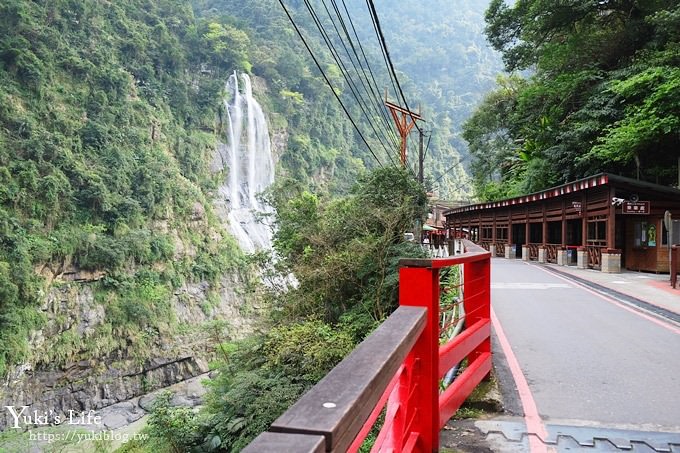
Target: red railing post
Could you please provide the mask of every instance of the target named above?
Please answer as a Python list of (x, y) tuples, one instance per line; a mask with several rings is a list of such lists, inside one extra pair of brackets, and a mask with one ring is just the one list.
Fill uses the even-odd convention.
[[(490, 319), (490, 259), (471, 262), (463, 264), (463, 279), (464, 298), (466, 306), (466, 325), (470, 326), (481, 320)], [(473, 350), (469, 357), (470, 363), (483, 354), (491, 352), (491, 343), (489, 337)]]
[(402, 399), (402, 405), (406, 407), (405, 428), (397, 440), (396, 451), (401, 451), (402, 446), (408, 441), (411, 432), (419, 433), (418, 451), (427, 452), (439, 451), (439, 388), (438, 379), (439, 355), (439, 269), (403, 267), (400, 271), (399, 302), (401, 306), (425, 306), (427, 310), (427, 323), (425, 328), (408, 357), (406, 362), (413, 365), (410, 375), (411, 395), (407, 402)]

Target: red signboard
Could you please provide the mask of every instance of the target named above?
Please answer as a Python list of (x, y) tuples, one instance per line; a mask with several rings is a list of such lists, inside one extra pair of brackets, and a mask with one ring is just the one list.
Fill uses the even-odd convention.
[(650, 212), (650, 201), (639, 201), (635, 202), (631, 201), (625, 201), (622, 206), (623, 206), (623, 214), (633, 214), (648, 215)]

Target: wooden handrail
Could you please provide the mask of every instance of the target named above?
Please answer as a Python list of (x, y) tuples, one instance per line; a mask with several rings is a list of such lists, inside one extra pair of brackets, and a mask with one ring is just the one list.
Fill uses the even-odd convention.
[[(303, 396), (271, 425), (270, 432), (294, 435), (320, 435), (324, 437), (324, 451), (345, 451), (352, 442), (425, 327), (426, 309), (422, 307), (399, 307), (392, 315), (326, 376)], [(272, 450), (263, 449), (268, 441), (269, 434), (265, 433), (256, 438), (244, 451), (253, 453)], [(300, 448), (285, 451), (305, 452), (317, 450), (307, 450), (301, 443)]]
[(325, 453), (325, 438), (321, 435), (314, 435), (283, 433), (263, 432), (241, 452), (253, 453), (274, 452), (309, 453)]

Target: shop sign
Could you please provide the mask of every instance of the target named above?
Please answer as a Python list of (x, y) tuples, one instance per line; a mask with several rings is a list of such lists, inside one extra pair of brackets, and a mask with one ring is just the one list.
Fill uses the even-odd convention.
[(623, 210), (623, 214), (633, 214), (646, 215), (650, 214), (650, 201), (624, 201), (623, 206), (622, 204)]

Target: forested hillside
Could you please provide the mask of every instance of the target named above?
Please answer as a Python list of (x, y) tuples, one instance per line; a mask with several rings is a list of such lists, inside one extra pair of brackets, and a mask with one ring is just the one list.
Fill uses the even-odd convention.
[[(484, 14), (489, 2), (470, 0), (436, 0), (427, 2), (427, 8), (421, 2), (412, 0), (400, 1), (393, 0), (376, 4), (389, 48), (398, 72), (406, 78), (405, 88), (416, 105), (410, 107), (416, 109), (420, 106), (427, 123), (423, 128), (433, 133), (425, 162), (426, 176), (432, 187), (443, 199), (462, 199), (473, 195), (468, 175), (470, 162), (467, 142), (462, 138), (462, 125), (481, 101), (486, 93), (494, 87), (498, 74), (503, 70), (500, 55), (491, 48), (484, 35)], [(356, 13), (358, 21), (366, 21), (361, 28), (363, 34), (373, 33), (372, 26), (365, 12), (365, 2), (348, 2)]]
[[(423, 9), (418, 1), (387, 1), (376, 5), (387, 44), (407, 98), (413, 102), (412, 109), (421, 108), (427, 122), (421, 125), (426, 134), (432, 132), (425, 163), (426, 184), (445, 198), (459, 198), (469, 195), (467, 144), (461, 136), (462, 124), (471, 114), (473, 109), (493, 86), (502, 66), (499, 54), (490, 48), (483, 35), (486, 2), (436, 0)], [(366, 165), (377, 165), (349, 123), (341, 120), (343, 113), (281, 9), (275, 2), (259, 0), (245, 2), (240, 0), (196, 0), (196, 10), (206, 17), (216, 17), (246, 29), (255, 46), (268, 51), (251, 55), (253, 73), (271, 82), (271, 111), (284, 113), (273, 117), (274, 125), (281, 121), (296, 127), (290, 147), (282, 157), (282, 169), (297, 178), (314, 173), (311, 169), (330, 168), (335, 185), (346, 179), (344, 166), (357, 170), (338, 150), (352, 148), (352, 156), (363, 158)], [(393, 125), (382, 123), (377, 114), (365, 116), (357, 99), (371, 104), (355, 72), (358, 63), (349, 63), (350, 41), (343, 32), (343, 25), (355, 46), (367, 57), (371, 75), (379, 87), (378, 102), (382, 103), (385, 90), (393, 102), (400, 102), (394, 82), (390, 80), (366, 2), (350, 0), (337, 8), (344, 21), (324, 2), (310, 2), (314, 16), (304, 2), (288, 2), (287, 6), (324, 69), (381, 162), (393, 164), (381, 148), (380, 128)], [(409, 139), (409, 161), (414, 169), (417, 162), (417, 130)], [(326, 38), (315, 25), (315, 19), (323, 26)], [(378, 133), (370, 124), (375, 123)], [(303, 159), (309, 154), (311, 161)], [(322, 123), (316, 118), (326, 118)]]
[[(13, 0), (0, 5), (0, 236), (0, 375), (11, 365), (30, 359), (27, 340), (30, 331), (46, 321), (37, 308), (46, 292), (66, 274), (89, 272), (97, 281), (97, 297), (108, 300), (106, 328), (87, 341), (68, 333), (58, 336), (54, 356), (43, 359), (53, 366), (90, 355), (93, 349), (105, 356), (124, 346), (143, 352), (145, 343), (136, 333), (131, 345), (119, 344), (112, 332), (134, 332), (166, 323), (173, 317), (159, 302), (185, 281), (216, 280), (240, 261), (233, 239), (221, 233), (210, 207), (210, 196), (223, 174), (212, 174), (209, 167), (220, 132), (215, 124), (225, 79), (235, 70), (248, 71), (259, 77), (259, 95), (267, 105), (278, 144), (281, 172), (309, 186), (345, 192), (370, 158), (355, 142), (347, 121), (312, 67), (281, 12), (265, 2), (232, 2), (210, 12), (209, 5), (196, 5), (201, 13), (198, 17), (187, 3), (171, 0), (147, 3), (133, 0), (107, 5), (98, 2)], [(132, 307), (133, 298), (145, 303)]]
[[(425, 121), (419, 125), (426, 134), (425, 178), (427, 187), (446, 199), (465, 198), (469, 192), (467, 143), (461, 137), (461, 126), (485, 93), (493, 87), (497, 74), (502, 68), (499, 54), (490, 48), (483, 35), (485, 2), (464, 1), (430, 1), (425, 9), (420, 2), (408, 0), (376, 3), (376, 7), (383, 34), (404, 92), (411, 103), (410, 108), (416, 112), (420, 109)], [(326, 2), (309, 2), (312, 9), (299, 2), (290, 2), (290, 9), (306, 36), (312, 40), (312, 49), (333, 66), (333, 82), (343, 87), (344, 98), (352, 105), (365, 130), (369, 130), (367, 122), (374, 122), (380, 127), (380, 118), (372, 117), (369, 121), (356, 110), (356, 99), (370, 98), (368, 91), (362, 91), (359, 72), (368, 70), (377, 87), (377, 101), (381, 106), (385, 95), (393, 102), (402, 103), (398, 87), (388, 75), (386, 58), (380, 51), (379, 37), (366, 2), (353, 0), (342, 3), (335, 12)], [(418, 133), (415, 129), (409, 140), (409, 161), (414, 170), (417, 165)], [(366, 68), (348, 56), (357, 49), (367, 56)], [(315, 19), (322, 26), (327, 37), (313, 24)], [(335, 60), (327, 56), (331, 48), (337, 54)], [(352, 96), (352, 84), (352, 80), (358, 96)], [(342, 77), (337, 66), (345, 67), (340, 72), (350, 77)], [(392, 118), (387, 117), (387, 126), (391, 127)]]
[[(476, 191), (482, 199), (495, 199), (541, 189), (581, 177), (604, 171), (663, 184), (678, 184), (678, 158), (680, 154), (680, 7), (677, 1), (576, 1), (567, 6), (541, 0), (520, 1), (510, 6), (502, 0), (494, 0), (486, 14), (488, 40), (502, 53), (507, 71), (515, 71), (501, 80), (498, 88), (488, 96), (464, 128), (474, 158), (473, 169)], [(529, 70), (531, 77), (521, 77), (516, 71)]]
[[(245, 64), (239, 49), (218, 59), (210, 50), (209, 24), (195, 22), (191, 9), (179, 2), (129, 2), (110, 4), (77, 1), (43, 2), (16, 0), (0, 5), (0, 231), (0, 374), (4, 374), (9, 366), (30, 361), (39, 366), (57, 366), (92, 354), (106, 356), (124, 347), (142, 354), (147, 341), (140, 332), (168, 324), (173, 316), (168, 312), (167, 295), (184, 280), (216, 279), (238, 255), (233, 241), (225, 236), (207, 239), (214, 227), (205, 195), (217, 181), (207, 170), (216, 136), (212, 134), (215, 102), (223, 82), (200, 71), (205, 66), (222, 73)], [(69, 330), (56, 337), (51, 353), (32, 357), (28, 346), (29, 330), (38, 328), (45, 319), (39, 307), (54, 280), (58, 284), (64, 273), (89, 271), (98, 282), (97, 297), (108, 300), (106, 322), (89, 338), (80, 338)], [(201, 212), (208, 208), (207, 220), (190, 233), (189, 220), (195, 212)], [(195, 250), (194, 259), (176, 254), (179, 242)]]
[[(347, 192), (350, 184), (365, 167), (376, 166), (365, 147), (360, 146), (352, 127), (321, 76), (279, 5), (269, 0), (194, 0), (193, 4), (197, 15), (204, 21), (223, 24), (223, 36), (228, 36), (238, 30), (248, 35), (248, 71), (265, 81), (266, 87), (260, 97), (264, 102), (272, 128), (277, 133), (283, 131), (288, 140), (281, 148), (278, 177), (295, 179), (310, 187), (337, 193)], [(322, 51), (319, 56), (325, 64), (329, 64), (330, 57)], [(226, 41), (222, 43), (228, 49), (231, 45)], [(338, 83), (338, 89), (342, 92), (343, 86)]]
[[(290, 177), (306, 189), (346, 194), (364, 169), (375, 165), (365, 148), (359, 147), (347, 121), (295, 38), (280, 11), (265, 3), (246, 2), (242, 19), (226, 14), (227, 5), (218, 12), (197, 8), (177, 0), (104, 2), (14, 0), (0, 4), (0, 377), (0, 405), (30, 404), (31, 410), (58, 413), (81, 407), (98, 409), (209, 370), (207, 362), (215, 357), (215, 343), (244, 334), (244, 314), (260, 303), (261, 291), (250, 276), (259, 263), (245, 256), (211, 207), (227, 171), (211, 171), (218, 140), (224, 140), (219, 120), (226, 79), (236, 70), (253, 74), (255, 94), (267, 110), (281, 185)], [(7, 426), (9, 414), (2, 412), (0, 428)], [(249, 25), (244, 17), (258, 18)]]

